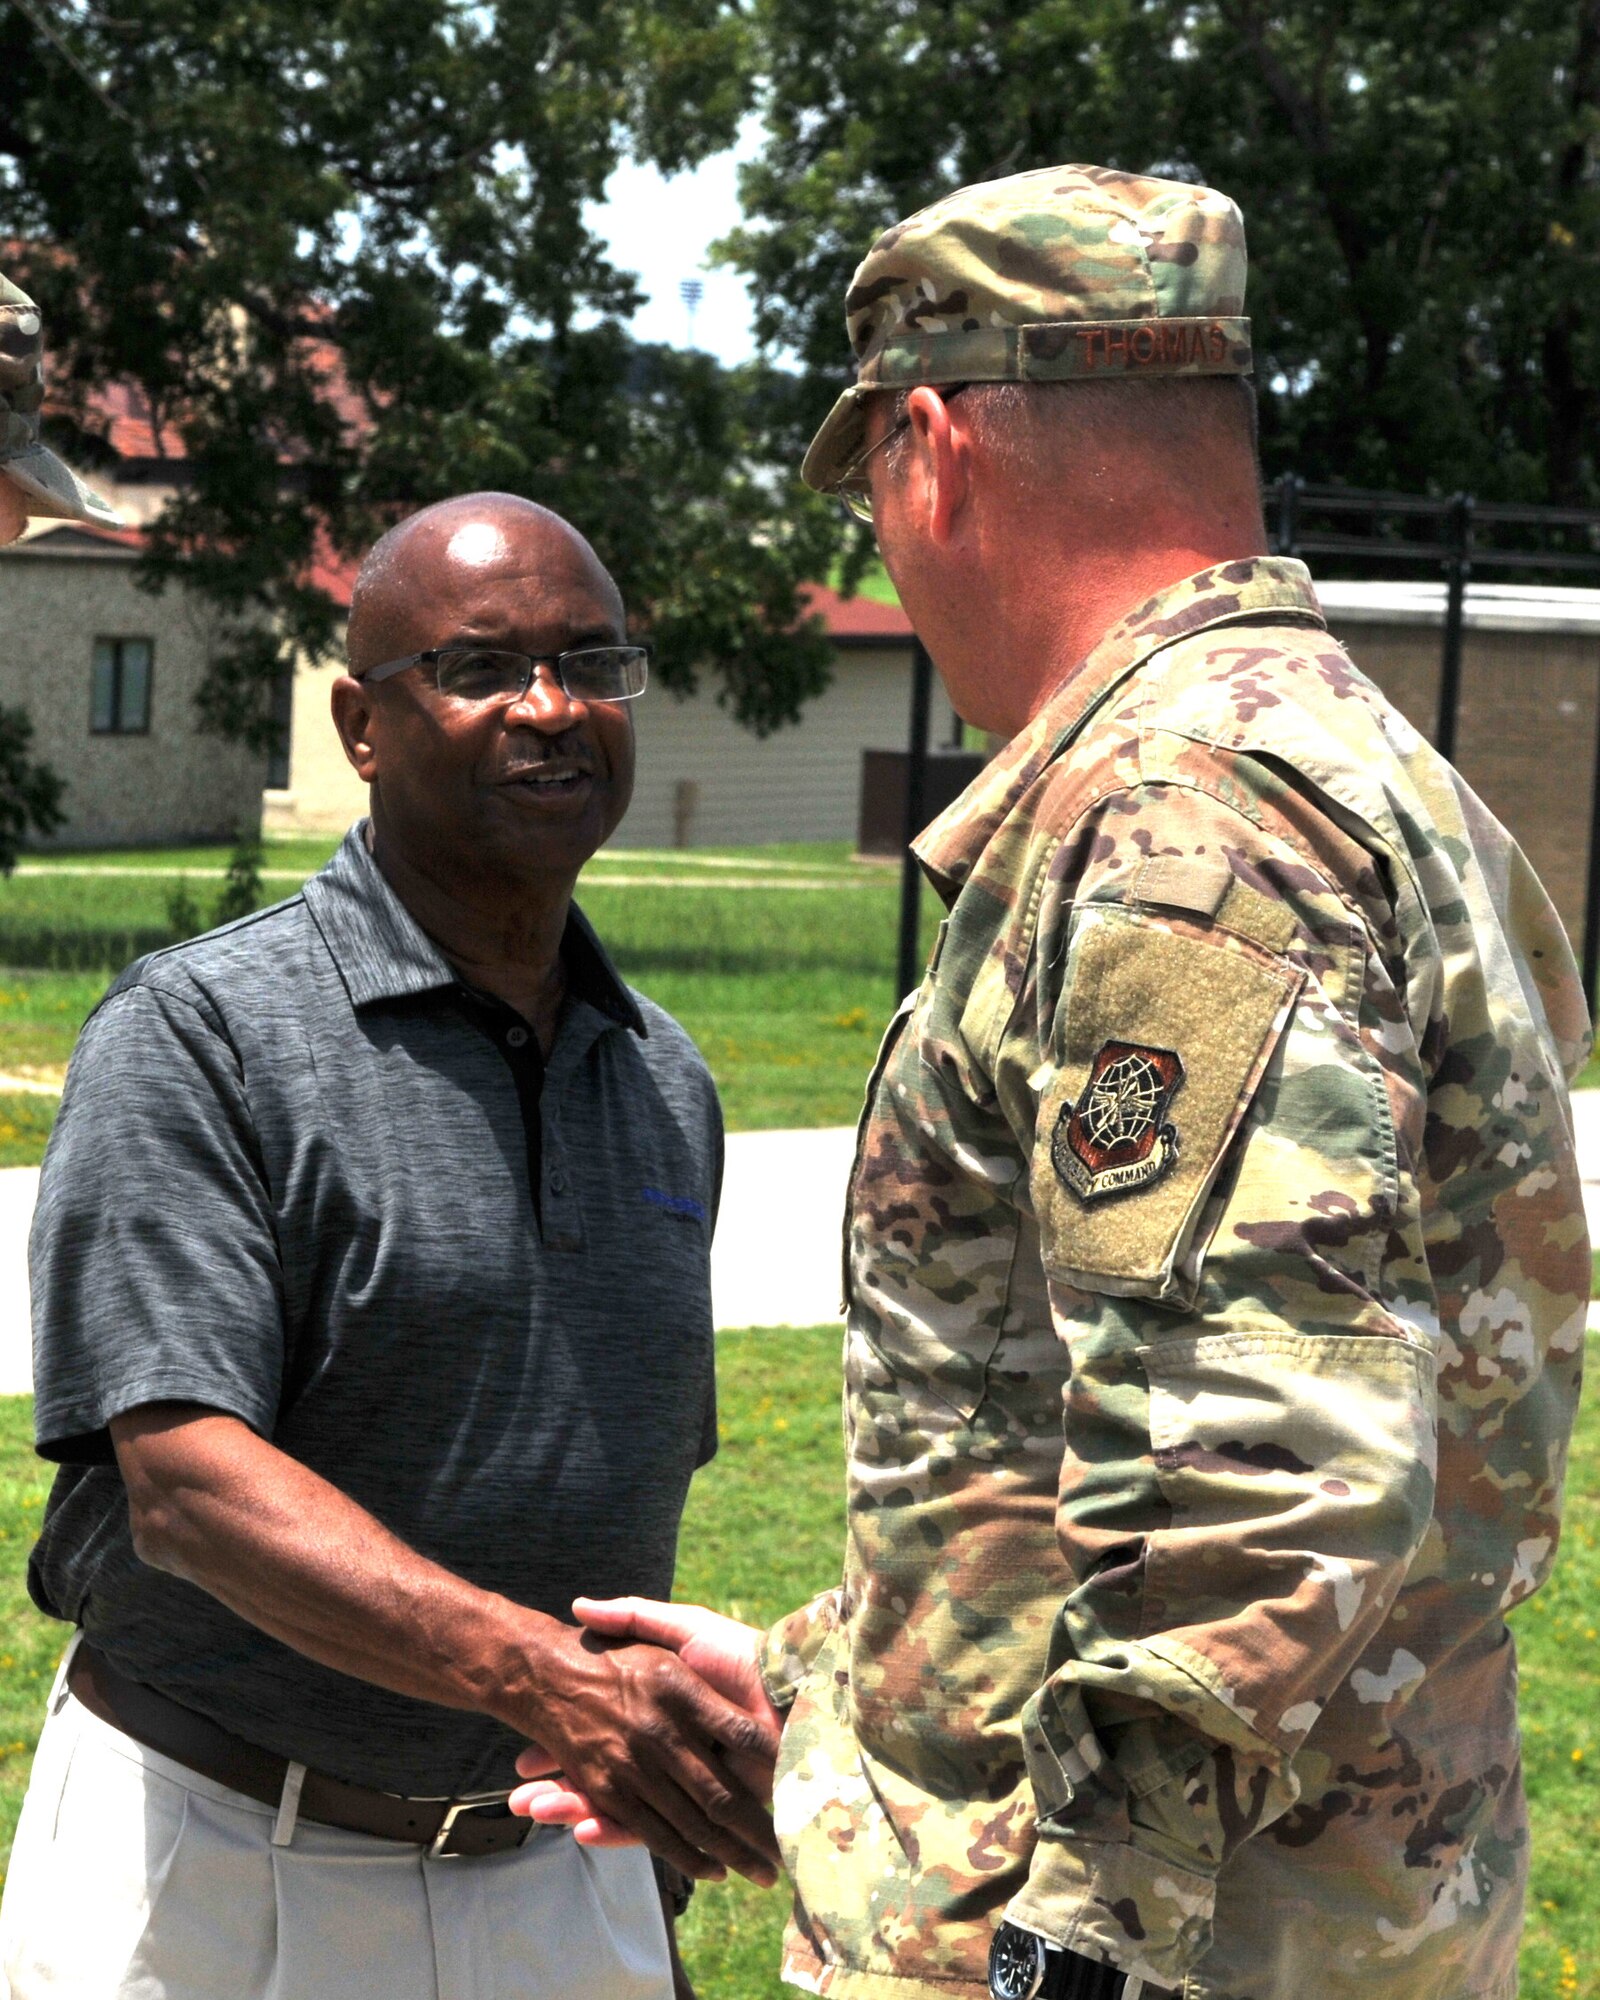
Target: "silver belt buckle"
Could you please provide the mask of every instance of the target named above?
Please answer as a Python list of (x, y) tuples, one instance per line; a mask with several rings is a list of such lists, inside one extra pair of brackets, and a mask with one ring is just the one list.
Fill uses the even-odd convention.
[[(448, 1847), (449, 1839), (458, 1818), (465, 1814), (492, 1806), (505, 1806), (510, 1795), (507, 1790), (467, 1796), (449, 1801), (439, 1826), (426, 1851), (427, 1858), (466, 1858)], [(533, 1825), (530, 1820), (524, 1832), (524, 1838)]]

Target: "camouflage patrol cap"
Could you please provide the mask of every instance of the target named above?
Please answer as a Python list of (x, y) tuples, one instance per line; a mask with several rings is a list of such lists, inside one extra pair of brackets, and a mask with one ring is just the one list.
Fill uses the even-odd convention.
[(42, 324), (38, 309), (29, 296), (0, 275), (0, 473), (20, 492), (27, 515), (118, 526), (118, 513), (40, 442), (40, 414), (44, 398)]
[(1247, 374), (1252, 367), (1249, 322), (1243, 316), (1246, 258), (1243, 218), (1233, 200), (1209, 188), (1084, 165), (1065, 165), (961, 188), (881, 234), (857, 269), (846, 302), (846, 323), (858, 366), (856, 383), (841, 395), (807, 451), (801, 477), (817, 491), (833, 489), (865, 447), (868, 398), (925, 384), (1102, 380), (1121, 376)]

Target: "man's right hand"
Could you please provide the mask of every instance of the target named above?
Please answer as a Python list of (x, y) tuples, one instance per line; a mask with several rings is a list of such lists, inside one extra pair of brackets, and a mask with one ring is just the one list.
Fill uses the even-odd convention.
[[(730, 1750), (728, 1762), (731, 1775), (763, 1799), (769, 1799), (781, 1718), (766, 1695), (758, 1667), (759, 1631), (706, 1608), (635, 1598), (596, 1600), (579, 1598), (573, 1611), (591, 1631), (609, 1638), (671, 1648), (707, 1684), (761, 1724), (771, 1743), (756, 1755)], [(608, 1847), (635, 1844), (636, 1838), (559, 1760), (544, 1755), (541, 1746), (518, 1759), (518, 1771), (531, 1782), (512, 1795), (511, 1806), (543, 1824), (569, 1826), (581, 1844)]]
[(740, 1698), (749, 1688), (735, 1675), (733, 1697), (702, 1678), (716, 1648), (703, 1648), (694, 1663), (657, 1643), (631, 1642), (625, 1618), (616, 1620), (616, 1638), (540, 1620), (540, 1637), (527, 1655), (526, 1682), (492, 1705), (494, 1714), (538, 1746), (518, 1762), (525, 1774), (554, 1767), (607, 1830), (639, 1841), (696, 1879), (721, 1879), (729, 1867), (764, 1887), (777, 1880), (778, 1849), (770, 1818), (760, 1799), (769, 1793), (779, 1729), (778, 1718), (762, 1696), (763, 1713)]

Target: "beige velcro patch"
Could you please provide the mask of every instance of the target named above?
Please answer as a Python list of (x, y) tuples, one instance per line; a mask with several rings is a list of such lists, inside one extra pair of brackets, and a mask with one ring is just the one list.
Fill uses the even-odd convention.
[(1157, 855), (1144, 862), (1133, 879), (1130, 894), (1135, 903), (1166, 907), (1220, 922), (1222, 927), (1254, 941), (1270, 951), (1283, 952), (1295, 934), (1296, 922), (1289, 908), (1254, 889), (1234, 874), (1224, 856), (1208, 855)]
[[(1063, 1058), (1040, 1103), (1031, 1179), (1045, 1266), (1052, 1276), (1084, 1289), (1179, 1300), (1191, 1289), (1177, 1275), (1208, 1195), (1283, 1031), (1304, 976), (1296, 966), (1216, 932), (1207, 940), (1178, 934), (1155, 920), (1102, 908), (1085, 918), (1068, 957)], [(1181, 1077), (1148, 1114), (1161, 1123), (1145, 1142), (1135, 1102), (1132, 1129), (1159, 1171), (1116, 1176), (1114, 1168), (1099, 1172), (1085, 1133), (1085, 1093), (1092, 1081), (1103, 1090), (1109, 1048), (1175, 1056), (1165, 1073)]]

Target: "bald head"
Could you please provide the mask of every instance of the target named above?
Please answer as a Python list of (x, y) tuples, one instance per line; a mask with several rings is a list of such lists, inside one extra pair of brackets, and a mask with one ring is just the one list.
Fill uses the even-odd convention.
[[(560, 661), (567, 653), (626, 641), (625, 613), (617, 587), (586, 540), (557, 514), (513, 495), (472, 494), (427, 508), (394, 527), (366, 557), (353, 592), (347, 642), (351, 671), (330, 689), (333, 718), (349, 761), (371, 789), (374, 850), (392, 877), (429, 881), (452, 902), (512, 894), (511, 906), (522, 908), (526, 894), (568, 896), (581, 868), (619, 823), (631, 797), (634, 763), (633, 722), (627, 702), (585, 699), (568, 691)], [(482, 698), (438, 688), (435, 659), (454, 651), (519, 654), (531, 669), (520, 696)], [(393, 662), (397, 670), (376, 680), (359, 678)]]
[(548, 508), (511, 494), (489, 492), (460, 496), (419, 510), (385, 534), (365, 557), (352, 592), (346, 645), (352, 672), (359, 674), (385, 661), (439, 643), (442, 635), (418, 637), (418, 633), (505, 592), (559, 595), (575, 587), (608, 607), (620, 638), (626, 621), (619, 591), (585, 537)]

